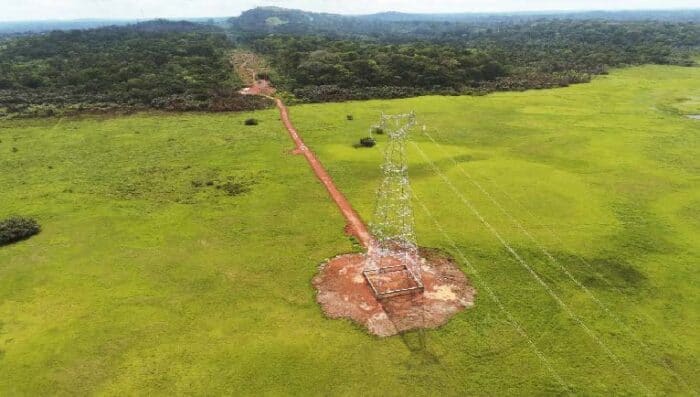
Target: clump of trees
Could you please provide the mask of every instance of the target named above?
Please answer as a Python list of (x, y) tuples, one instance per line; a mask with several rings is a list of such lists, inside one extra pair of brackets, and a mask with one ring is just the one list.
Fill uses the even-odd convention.
[(29, 218), (14, 216), (0, 221), (0, 246), (9, 244), (26, 239), (40, 232), (41, 228), (36, 220)]

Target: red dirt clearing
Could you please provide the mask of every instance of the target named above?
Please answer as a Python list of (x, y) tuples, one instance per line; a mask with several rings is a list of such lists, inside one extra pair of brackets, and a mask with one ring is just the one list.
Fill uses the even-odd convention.
[(278, 97), (275, 101), (280, 113), (281, 118), (284, 124), (296, 146), (295, 153), (302, 154), (306, 159), (319, 180), (323, 183), (332, 198), (345, 218), (347, 223), (346, 231), (357, 238), (364, 248), (368, 248), (372, 240), (371, 236), (366, 226), (349, 202), (335, 185), (332, 179), (323, 166), (312, 151), (306, 146), (291, 122), (289, 117), (289, 113), (287, 108)]
[(239, 93), (245, 95), (255, 95), (272, 96), (276, 92), (275, 88), (270, 85), (269, 81), (265, 80), (256, 80), (252, 85), (241, 90)]
[(366, 254), (349, 254), (338, 256), (321, 265), (319, 273), (313, 280), (313, 284), (317, 290), (317, 300), (326, 315), (331, 318), (347, 318), (367, 328), (370, 333), (384, 337), (419, 328), (436, 328), (444, 324), (455, 314), (466, 308), (473, 306), (475, 291), (461, 271), (448, 256), (433, 250), (421, 249), (421, 257), (426, 258), (421, 266), (424, 291), (378, 300), (362, 275)]

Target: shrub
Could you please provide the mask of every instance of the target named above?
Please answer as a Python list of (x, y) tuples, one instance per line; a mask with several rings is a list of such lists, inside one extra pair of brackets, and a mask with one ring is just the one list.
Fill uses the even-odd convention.
[(384, 134), (384, 132), (383, 128), (379, 127), (375, 127), (372, 129), (372, 133), (377, 134)]
[(246, 185), (240, 182), (227, 182), (217, 186), (218, 189), (222, 189), (230, 196), (235, 196), (249, 192), (251, 190)]
[(40, 232), (40, 225), (34, 220), (29, 218), (17, 217), (11, 217), (0, 222), (0, 246), (16, 242), (30, 237)]
[(354, 119), (353, 115), (347, 115), (346, 117), (348, 121), (350, 121), (354, 120)]
[(250, 119), (246, 119), (244, 123), (245, 125), (250, 126), (258, 125), (258, 120), (254, 118), (248, 118)]
[(376, 145), (376, 140), (370, 137), (360, 138), (360, 145), (364, 147), (372, 147)]

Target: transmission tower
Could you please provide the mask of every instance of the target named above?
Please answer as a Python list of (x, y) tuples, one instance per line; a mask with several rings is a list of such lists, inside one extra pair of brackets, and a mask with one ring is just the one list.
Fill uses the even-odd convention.
[(411, 204), (411, 191), (408, 176), (408, 164), (406, 154), (406, 144), (411, 128), (416, 125), (415, 113), (411, 112), (407, 114), (391, 115), (382, 114), (379, 125), (374, 126), (374, 130), (383, 130), (389, 138), (384, 153), (384, 160), (381, 167), (383, 178), (377, 192), (373, 221), (370, 225), (374, 239), (369, 248), (363, 273), (377, 298), (383, 298), (423, 290), (420, 261), (414, 232), (413, 215)]

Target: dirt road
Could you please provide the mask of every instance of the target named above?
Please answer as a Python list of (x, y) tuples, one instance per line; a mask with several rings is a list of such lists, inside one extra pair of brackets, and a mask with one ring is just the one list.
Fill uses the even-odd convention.
[(289, 133), (296, 146), (295, 152), (303, 155), (320, 181), (322, 182), (345, 218), (347, 223), (347, 230), (351, 235), (355, 236), (358, 240), (365, 248), (369, 248), (372, 238), (366, 226), (357, 213), (333, 182), (330, 176), (312, 151), (306, 146), (291, 122), (289, 117), (289, 113), (287, 108), (278, 97), (275, 101), (280, 113), (282, 121)]

